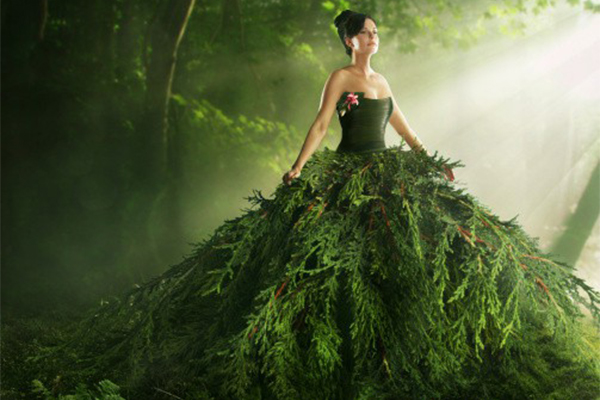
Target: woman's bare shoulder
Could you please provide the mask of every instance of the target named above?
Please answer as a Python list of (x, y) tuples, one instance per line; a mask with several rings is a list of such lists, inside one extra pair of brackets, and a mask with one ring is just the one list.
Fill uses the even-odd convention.
[(349, 67), (341, 67), (336, 69), (335, 69), (330, 73), (330, 77), (334, 77), (337, 79), (345, 79), (350, 76), (351, 72), (347, 69)]
[(350, 72), (350, 68), (352, 68), (352, 66), (350, 65), (345, 65), (347, 66), (340, 67), (334, 70), (335, 71), (339, 71), (343, 73), (348, 73)]
[(349, 72), (344, 68), (337, 68), (331, 72), (327, 80), (327, 84), (326, 85), (331, 91), (336, 92), (340, 92), (341, 95), (341, 90), (346, 86), (347, 81), (349, 77)]
[(382, 96), (391, 96), (392, 94), (391, 88), (387, 80), (382, 73), (375, 73), (376, 79), (381, 89), (384, 93)]
[(387, 80), (384, 76), (383, 74), (377, 72), (374, 74), (376, 79), (378, 82), (379, 83), (387, 87), (389, 87), (388, 81)]

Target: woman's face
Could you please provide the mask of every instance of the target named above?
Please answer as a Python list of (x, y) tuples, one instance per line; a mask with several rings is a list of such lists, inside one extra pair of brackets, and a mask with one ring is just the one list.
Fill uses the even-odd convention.
[(367, 18), (364, 23), (364, 25), (360, 32), (355, 36), (351, 38), (346, 38), (346, 42), (356, 53), (373, 54), (377, 52), (379, 44), (378, 32), (375, 23), (371, 19)]

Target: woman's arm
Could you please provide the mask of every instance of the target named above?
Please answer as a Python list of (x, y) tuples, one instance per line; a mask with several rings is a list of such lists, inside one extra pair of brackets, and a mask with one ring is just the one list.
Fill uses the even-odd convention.
[[(400, 136), (402, 136), (412, 149), (416, 151), (424, 151), (427, 156), (431, 157), (431, 155), (415, 133), (409, 125), (405, 117), (399, 108), (392, 94), (393, 110), (389, 122)], [(451, 168), (444, 166), (444, 173), (447, 179), (451, 181), (455, 180), (454, 174)], [(391, 89), (385, 80), (385, 77), (383, 79), (388, 87), (390, 93), (392, 93)]]
[[(407, 120), (397, 104), (393, 94), (391, 95), (393, 106), (393, 110), (389, 120), (390, 125), (392, 125), (395, 130), (408, 144), (413, 150), (418, 151), (424, 150), (428, 154), (426, 148), (412, 128), (408, 124)], [(385, 78), (381, 76), (382, 80), (388, 88), (389, 93), (392, 93), (391, 89)]]
[(287, 184), (294, 178), (300, 175), (300, 172), (305, 164), (318, 147), (326, 134), (332, 117), (335, 111), (337, 102), (342, 94), (343, 76), (344, 71), (340, 70), (335, 70), (329, 76), (324, 86), (321, 97), (318, 113), (308, 132), (299, 154), (291, 169), (284, 175), (283, 181)]
[(390, 117), (389, 122), (394, 128), (399, 135), (404, 139), (413, 150), (418, 151), (422, 150), (427, 151), (426, 147), (424, 145), (415, 132), (409, 125), (404, 115), (397, 104), (393, 96), (392, 95), (393, 111)]

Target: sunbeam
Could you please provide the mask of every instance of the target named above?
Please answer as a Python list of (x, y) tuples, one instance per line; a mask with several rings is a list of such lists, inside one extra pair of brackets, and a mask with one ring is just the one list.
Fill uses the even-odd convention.
[[(469, 50), (446, 52), (431, 50), (404, 57), (401, 75), (397, 74), (398, 102), (417, 133), (429, 147), (466, 164), (458, 173), (458, 180), (505, 219), (517, 215), (527, 230), (540, 239), (541, 248), (549, 249), (567, 229), (566, 221), (575, 211), (600, 157), (600, 117), (597, 112), (600, 104), (600, 16), (565, 7), (559, 7), (531, 23), (531, 33), (520, 38), (494, 37)], [(596, 287), (600, 287), (600, 279), (590, 272), (600, 265), (600, 239), (597, 222), (594, 229), (582, 228), (586, 235), (577, 267), (585, 276), (589, 276)], [(580, 210), (588, 220), (597, 221), (598, 212), (593, 210)], [(388, 129), (387, 143), (398, 144), (400, 137)]]

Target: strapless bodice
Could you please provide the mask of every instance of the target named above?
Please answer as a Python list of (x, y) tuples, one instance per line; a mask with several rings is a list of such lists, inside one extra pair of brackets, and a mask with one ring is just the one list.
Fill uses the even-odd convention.
[(337, 103), (336, 108), (338, 116), (342, 129), (342, 138), (336, 150), (339, 152), (360, 152), (381, 151), (386, 149), (385, 141), (384, 139), (386, 126), (393, 111), (393, 102), (391, 97), (378, 99), (364, 98), (364, 92), (344, 92)]

